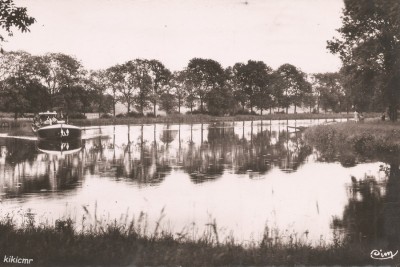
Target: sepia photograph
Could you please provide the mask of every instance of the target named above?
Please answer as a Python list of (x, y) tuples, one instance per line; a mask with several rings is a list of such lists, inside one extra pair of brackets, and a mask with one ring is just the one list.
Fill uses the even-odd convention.
[(400, 266), (400, 125), (398, 115), (400, 104), (400, 0), (0, 0), (0, 266), (139, 266), (209, 267), (220, 266)]

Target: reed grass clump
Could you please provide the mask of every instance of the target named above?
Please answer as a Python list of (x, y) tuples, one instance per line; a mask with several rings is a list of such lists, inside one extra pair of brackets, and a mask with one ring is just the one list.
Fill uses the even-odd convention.
[(6, 255), (17, 255), (21, 257), (34, 259), (34, 266), (246, 266), (287, 265), (341, 265), (370, 264), (374, 261), (369, 257), (370, 247), (358, 244), (349, 244), (338, 238), (335, 242), (314, 244), (293, 234), (284, 237), (277, 231), (265, 230), (264, 236), (261, 241), (254, 240), (248, 243), (238, 242), (232, 236), (221, 241), (218, 232), (218, 228), (215, 221), (210, 223), (207, 231), (198, 236), (193, 236), (186, 230), (176, 233), (163, 229), (158, 223), (151, 232), (145, 219), (145, 215), (141, 214), (137, 219), (106, 222), (101, 221), (84, 228), (70, 218), (57, 219), (54, 224), (35, 222), (34, 217), (26, 217), (23, 223), (17, 225), (14, 219), (7, 217), (0, 222), (0, 252)]
[(349, 122), (333, 124), (334, 125), (321, 125), (308, 128), (305, 132), (306, 141), (317, 149), (321, 153), (321, 157), (327, 161), (334, 161), (340, 158), (348, 158), (352, 155), (363, 159), (374, 160), (388, 161), (400, 159), (398, 155), (400, 151), (400, 124), (388, 122), (381, 122), (376, 120), (363, 123)]

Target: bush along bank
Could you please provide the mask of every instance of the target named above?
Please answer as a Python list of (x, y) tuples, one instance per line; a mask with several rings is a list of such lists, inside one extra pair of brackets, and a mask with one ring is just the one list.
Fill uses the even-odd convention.
[[(154, 117), (123, 117), (109, 118), (87, 119), (72, 119), (69, 121), (73, 124), (83, 126), (115, 125), (132, 124), (141, 124), (164, 123), (184, 123), (188, 124), (195, 123), (209, 123), (227, 121), (227, 122), (238, 121), (282, 120), (294, 120), (317, 119), (333, 119), (352, 118), (351, 114), (339, 114), (334, 113), (330, 114), (321, 114), (300, 113), (296, 114), (278, 114), (256, 115), (246, 115), (224, 116), (215, 116), (200, 114), (188, 115), (178, 114)], [(369, 114), (369, 116), (373, 117), (377, 114)]]
[(315, 148), (318, 152), (320, 161), (339, 161), (344, 165), (352, 165), (356, 163), (355, 161), (375, 160), (387, 162), (400, 161), (400, 124), (388, 122), (372, 121), (363, 123), (349, 122), (327, 125), (321, 125), (308, 128), (305, 132), (305, 138), (307, 143)]

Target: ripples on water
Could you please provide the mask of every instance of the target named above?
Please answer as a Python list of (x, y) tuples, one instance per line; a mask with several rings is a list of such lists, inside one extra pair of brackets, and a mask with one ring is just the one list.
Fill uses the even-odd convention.
[(120, 219), (122, 214), (132, 217), (144, 212), (147, 216), (149, 229), (153, 229), (162, 209), (166, 215), (162, 224), (165, 229), (176, 232), (193, 225), (198, 234), (203, 232), (211, 221), (216, 221), (222, 238), (230, 235), (243, 242), (261, 239), (266, 228), (284, 240), (290, 236), (315, 244), (322, 242), (330, 243), (337, 234), (351, 238), (375, 239), (391, 233), (392, 239), (400, 236), (395, 230), (389, 230), (388, 225), (400, 222), (397, 209), (400, 205), (398, 180), (399, 176), (398, 165), (375, 162), (359, 162), (348, 167), (334, 160), (329, 163), (321, 161), (320, 153), (306, 144), (299, 128), (322, 122), (306, 120), (302, 121), (263, 121), (184, 125), (172, 124), (90, 127), (84, 131), (85, 139), (78, 143), (50, 143), (10, 138), (0, 138), (0, 190), (3, 214), (17, 214), (29, 211), (35, 214), (38, 221), (52, 221), (65, 215), (78, 219), (89, 212), (88, 221), (95, 212), (105, 220)]

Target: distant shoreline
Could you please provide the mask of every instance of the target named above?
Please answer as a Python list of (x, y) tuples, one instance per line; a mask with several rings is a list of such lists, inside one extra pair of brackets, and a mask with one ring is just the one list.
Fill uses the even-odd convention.
[[(316, 119), (333, 119), (352, 118), (354, 114), (340, 113), (314, 114), (306, 113), (299, 113), (297, 114), (277, 114), (255, 115), (218, 116), (202, 115), (201, 114), (191, 115), (174, 115), (155, 117), (157, 118), (151, 117), (132, 118), (126, 117), (122, 118), (92, 119), (71, 119), (70, 123), (81, 126), (113, 125), (140, 124), (148, 124), (159, 123), (174, 124), (185, 123), (183, 124), (200, 123), (215, 123), (222, 122), (245, 121), (275, 120), (293, 120)], [(379, 116), (378, 113), (370, 113), (365, 116), (369, 118)]]
[[(353, 113), (321, 113), (317, 114), (305, 113), (298, 113), (296, 114), (277, 114), (255, 115), (218, 116), (214, 116), (198, 114), (193, 115), (187, 114), (179, 114), (156, 117), (141, 117), (137, 118), (133, 117), (111, 118), (80, 119), (69, 119), (69, 123), (80, 126), (91, 126), (114, 125), (141, 124), (148, 124), (159, 123), (174, 124), (183, 123), (187, 124), (194, 123), (213, 123), (222, 122), (245, 121), (276, 120), (294, 120), (317, 119), (334, 119), (353, 118)], [(0, 118), (0, 127), (18, 127), (24, 123), (30, 122), (31, 118), (18, 118), (16, 122), (13, 118), (6, 117), (4, 118)], [(364, 116), (368, 118), (378, 118), (380, 113), (368, 113)]]

